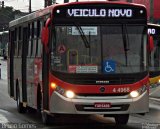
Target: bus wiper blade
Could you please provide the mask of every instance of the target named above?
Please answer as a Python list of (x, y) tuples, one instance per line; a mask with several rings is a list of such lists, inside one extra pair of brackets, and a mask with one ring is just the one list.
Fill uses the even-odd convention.
[(90, 48), (90, 45), (81, 27), (82, 26), (75, 25), (78, 30), (83, 41), (86, 48)]
[(129, 49), (130, 51), (129, 46), (128, 33), (127, 32), (126, 25), (122, 25), (122, 30), (123, 42), (125, 55), (126, 66), (128, 66), (128, 56), (127, 52)]

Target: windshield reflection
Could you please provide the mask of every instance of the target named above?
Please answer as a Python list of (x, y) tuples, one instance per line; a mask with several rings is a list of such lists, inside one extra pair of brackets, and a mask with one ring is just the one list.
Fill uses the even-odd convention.
[(51, 63), (52, 70), (63, 72), (72, 73), (110, 73), (106, 69), (109, 65), (113, 69), (111, 73), (134, 73), (142, 71), (146, 69), (144, 65), (144, 61), (146, 61), (144, 54), (144, 50), (146, 45), (144, 39), (146, 35), (144, 35), (144, 26), (126, 25), (109, 25), (107, 26), (56, 26), (53, 30), (53, 34), (54, 34), (52, 42)]

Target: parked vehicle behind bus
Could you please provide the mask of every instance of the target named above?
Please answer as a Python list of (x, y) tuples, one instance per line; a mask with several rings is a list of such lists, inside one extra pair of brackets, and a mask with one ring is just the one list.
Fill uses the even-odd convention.
[(150, 40), (154, 40), (151, 42), (153, 42), (151, 46), (152, 50), (149, 51), (149, 72), (150, 70), (149, 74), (150, 80), (149, 78), (150, 82), (150, 95), (156, 97), (160, 96), (160, 95), (156, 95), (158, 94), (154, 92), (158, 92), (157, 89), (158, 86), (159, 88), (160, 80), (160, 25), (156, 24), (154, 24), (148, 23), (148, 33), (152, 39)]

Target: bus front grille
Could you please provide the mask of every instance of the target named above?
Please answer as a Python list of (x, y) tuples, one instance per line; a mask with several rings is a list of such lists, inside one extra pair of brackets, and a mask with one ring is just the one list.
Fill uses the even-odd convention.
[(130, 93), (115, 93), (117, 94), (111, 93), (105, 93), (107, 94), (101, 93), (97, 94), (85, 93), (78, 93), (75, 95), (83, 97), (109, 97), (116, 96), (114, 97), (121, 96), (126, 96)]

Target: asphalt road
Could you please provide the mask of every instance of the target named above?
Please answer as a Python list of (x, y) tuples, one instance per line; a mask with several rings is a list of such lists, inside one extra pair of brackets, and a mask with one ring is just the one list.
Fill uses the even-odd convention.
[(7, 89), (7, 78), (6, 61), (2, 60), (0, 60), (1, 66), (2, 79), (0, 79), (0, 128), (8, 128), (15, 129), (13, 128), (20, 129), (28, 129), (26, 128), (32, 129), (36, 128), (41, 129), (107, 129), (156, 129), (160, 129), (160, 104), (159, 102), (151, 101), (150, 104), (150, 112), (145, 115), (146, 116), (135, 115), (131, 115), (129, 121), (129, 123), (125, 126), (115, 126), (114, 119), (110, 118), (103, 118), (105, 117), (99, 115), (83, 116), (61, 116), (57, 117), (51, 125), (47, 126), (43, 125), (41, 121), (41, 115), (35, 112), (31, 111), (27, 113), (23, 114), (19, 114), (17, 111), (16, 106), (16, 102), (12, 99), (9, 97)]

